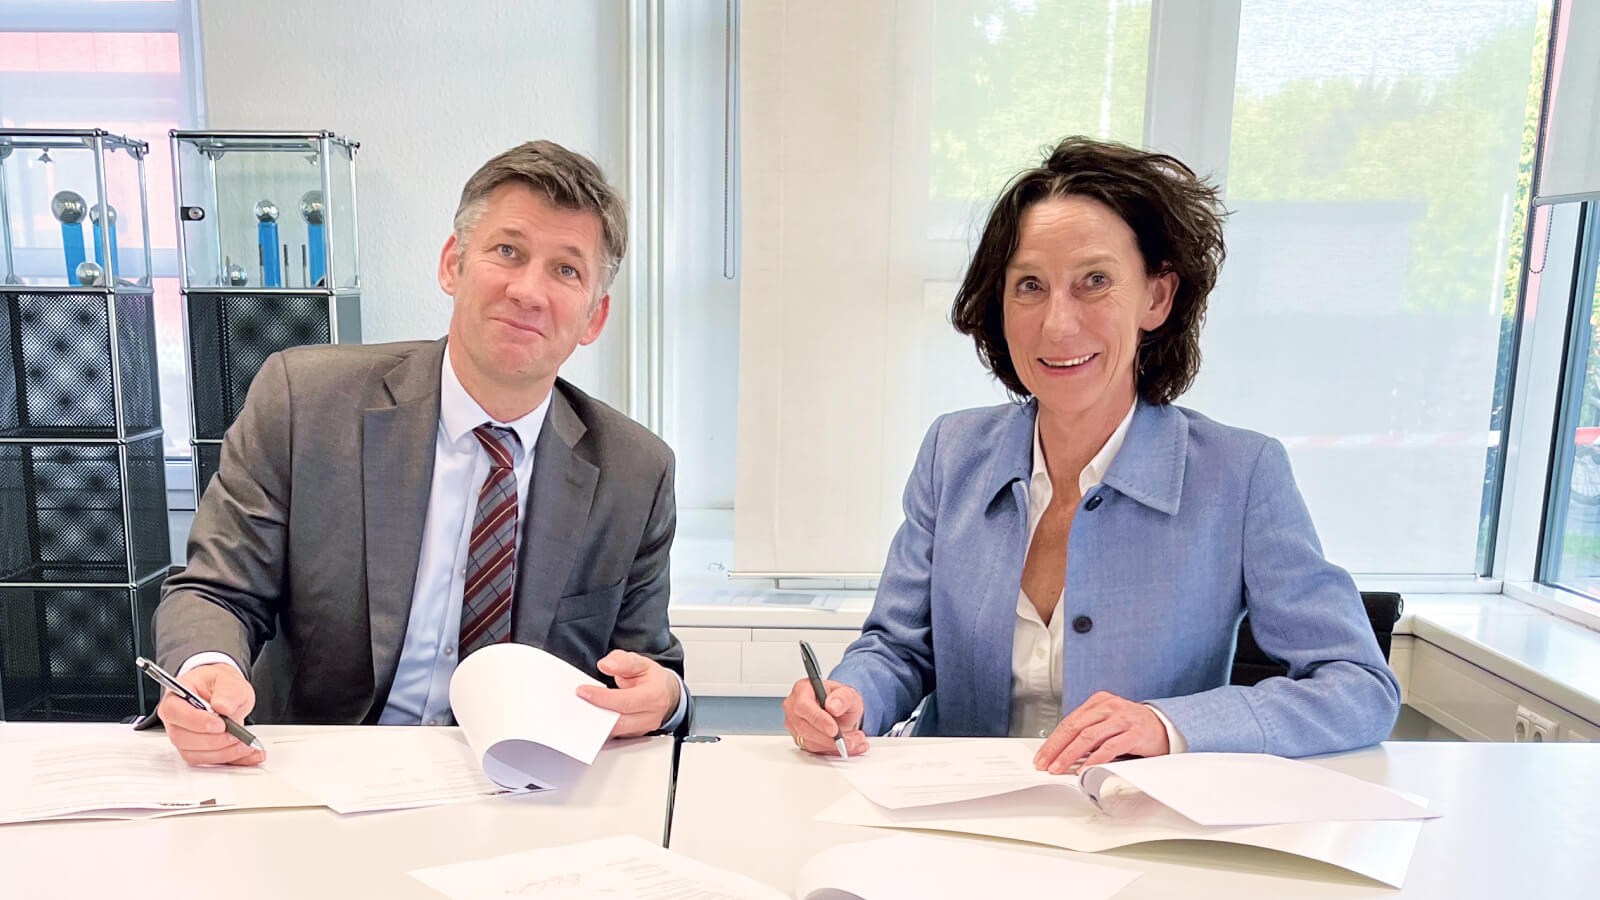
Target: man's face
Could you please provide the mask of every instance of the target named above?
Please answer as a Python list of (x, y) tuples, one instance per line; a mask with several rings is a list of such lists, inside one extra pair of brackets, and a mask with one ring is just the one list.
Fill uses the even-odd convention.
[(609, 312), (609, 296), (598, 293), (603, 279), (602, 225), (596, 213), (557, 208), (540, 193), (519, 181), (501, 185), (490, 194), (483, 212), (463, 244), (454, 234), (445, 242), (439, 266), (439, 286), (455, 299), (448, 336), (452, 361), (469, 390), (474, 384), (512, 390), (545, 388), (577, 346), (591, 344), (599, 335)]

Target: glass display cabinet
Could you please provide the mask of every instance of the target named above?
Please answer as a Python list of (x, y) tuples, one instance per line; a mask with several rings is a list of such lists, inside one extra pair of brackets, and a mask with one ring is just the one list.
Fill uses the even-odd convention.
[(241, 410), (250, 384), (269, 354), (303, 344), (360, 342), (360, 268), (357, 234), (355, 159), (359, 144), (330, 132), (196, 131), (171, 131), (187, 356), (190, 378), (190, 407), (196, 498), (204, 492), (220, 461), (222, 438)]

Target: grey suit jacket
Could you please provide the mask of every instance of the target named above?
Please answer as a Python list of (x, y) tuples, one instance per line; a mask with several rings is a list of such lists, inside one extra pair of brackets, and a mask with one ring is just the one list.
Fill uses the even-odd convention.
[[(373, 724), (383, 709), (398, 666), (417, 568), (433, 467), (445, 340), (432, 342), (298, 347), (270, 356), (252, 384), (244, 409), (225, 437), (220, 467), (199, 505), (189, 541), (187, 568), (166, 581), (154, 628), (158, 660), (172, 671), (197, 651), (223, 651), (235, 659), (257, 688), (256, 722)], [(604, 681), (594, 664), (612, 647), (636, 651), (682, 674), (682, 647), (668, 629), (668, 556), (675, 528), (672, 454), (664, 443), (641, 426), (559, 379), (536, 448), (517, 566), (512, 639), (543, 648)]]

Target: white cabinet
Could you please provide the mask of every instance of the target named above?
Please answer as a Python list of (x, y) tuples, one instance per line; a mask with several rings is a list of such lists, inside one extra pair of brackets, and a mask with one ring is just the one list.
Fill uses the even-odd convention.
[(1554, 740), (1591, 740), (1600, 730), (1591, 722), (1425, 640), (1413, 640), (1406, 703), (1468, 740), (1513, 741), (1519, 738), (1519, 717), (1523, 724), (1520, 735), (1524, 740), (1534, 737), (1528, 722), (1538, 722), (1541, 736)]

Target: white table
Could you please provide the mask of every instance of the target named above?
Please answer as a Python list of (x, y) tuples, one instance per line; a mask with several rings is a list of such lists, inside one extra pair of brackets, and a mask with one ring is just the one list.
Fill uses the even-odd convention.
[[(1600, 897), (1600, 744), (1390, 743), (1316, 761), (1347, 773), (1423, 795), (1445, 816), (1424, 824), (1403, 892), (1331, 866), (1256, 848), (1190, 841), (1169, 841), (1092, 854), (1014, 843), (1008, 847), (1141, 871), (1142, 875), (1117, 898), (1304, 898), (1359, 897), (1499, 898), (1518, 896), (1554, 898)], [(681, 754), (669, 847), (694, 858), (742, 873), (789, 892), (799, 866), (814, 853), (837, 844), (893, 835), (896, 831), (818, 822), (812, 817), (851, 790), (828, 764), (797, 750), (788, 737), (726, 736), (716, 743), (685, 743)]]
[[(671, 780), (672, 738), (666, 736), (611, 742), (573, 788), (406, 811), (340, 816), (325, 808), (224, 811), (136, 821), (54, 822), (0, 826), (0, 897), (9, 898), (227, 898), (437, 898), (441, 896), (405, 874), (412, 869), (629, 832), (659, 844), (665, 828)], [(104, 734), (127, 726), (0, 723), (0, 741), (67, 734)], [(266, 726), (254, 730), (265, 739), (314, 727)]]

